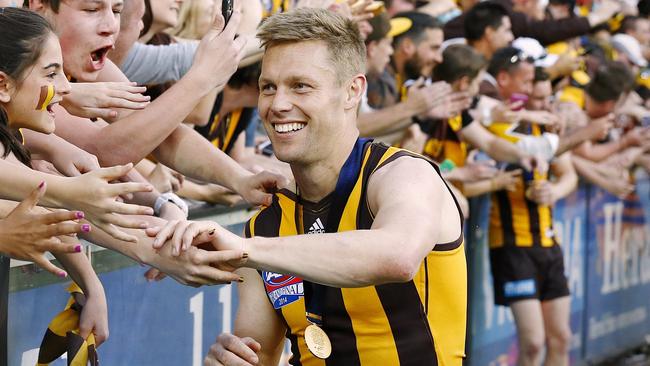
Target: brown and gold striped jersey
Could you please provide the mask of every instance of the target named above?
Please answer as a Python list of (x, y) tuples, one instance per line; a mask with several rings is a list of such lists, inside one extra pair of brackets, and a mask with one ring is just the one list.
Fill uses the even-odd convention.
[[(291, 365), (461, 365), (464, 357), (467, 307), (467, 272), (462, 233), (458, 239), (449, 243), (431, 243), (432, 251), (424, 258), (416, 275), (411, 281), (358, 288), (342, 288), (326, 287), (325, 303), (323, 307), (323, 327), (332, 342), (332, 355), (326, 360), (317, 359), (307, 349), (303, 336), (308, 325), (301, 280), (293, 276), (268, 272), (261, 272), (267, 294), (278, 315), (286, 325), (293, 352)], [(269, 237), (297, 235), (301, 232), (317, 233), (325, 227), (331, 195), (318, 203), (302, 203), (294, 193), (283, 189), (275, 195), (272, 205), (264, 209), (250, 220), (246, 228), (246, 235)], [(368, 180), (372, 173), (393, 160), (407, 156), (424, 158), (404, 150), (373, 143), (366, 146), (359, 176), (345, 206), (338, 228), (338, 232), (370, 229), (373, 222), (373, 215), (367, 205), (366, 194)], [(462, 222), (462, 216), (459, 209), (456, 214)], [(280, 295), (287, 295), (279, 302)]]
[[(492, 192), (491, 201), (489, 236), (490, 248), (496, 248), (506, 246), (528, 247), (537, 246), (550, 247), (556, 244), (552, 223), (552, 210), (550, 206), (539, 205), (526, 197), (526, 190), (531, 186), (541, 181), (548, 180), (548, 173), (542, 174), (523, 171), (513, 191), (503, 190)], [(494, 123), (488, 127), (491, 132), (514, 143), (524, 135), (531, 134), (537, 136), (542, 134), (541, 128), (537, 125), (522, 125), (503, 123)], [(510, 165), (505, 170), (511, 170), (519, 167)]]

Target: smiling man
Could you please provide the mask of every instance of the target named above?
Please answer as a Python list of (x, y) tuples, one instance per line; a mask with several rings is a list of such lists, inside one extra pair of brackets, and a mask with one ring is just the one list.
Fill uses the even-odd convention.
[(251, 219), (246, 229), (248, 239), (241, 238), (210, 222), (171, 225), (158, 232), (159, 239), (173, 235), (175, 239), (184, 238), (184, 245), (196, 236), (196, 243), (208, 241), (217, 249), (243, 248), (247, 269), (240, 269), (243, 280), (239, 289), (239, 307), (234, 334), (221, 334), (206, 360), (206, 365), (278, 364), (285, 336), (292, 342), (292, 365), (372, 365), (389, 364), (436, 365), (461, 365), (464, 354), (466, 310), (466, 264), (463, 246), (462, 219), (457, 203), (434, 165), (413, 153), (360, 139), (356, 125), (357, 109), (365, 89), (365, 47), (355, 23), (323, 9), (298, 9), (270, 17), (260, 28), (258, 35), (265, 47), (260, 85), (259, 111), (278, 158), (289, 163), (295, 177), (295, 185), (276, 194), (272, 205)]

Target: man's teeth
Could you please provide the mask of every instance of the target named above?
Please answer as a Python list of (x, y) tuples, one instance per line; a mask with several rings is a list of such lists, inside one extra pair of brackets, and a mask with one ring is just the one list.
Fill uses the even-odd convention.
[(276, 124), (275, 123), (274, 128), (276, 132), (282, 133), (301, 130), (307, 124), (301, 123), (286, 123), (284, 124)]

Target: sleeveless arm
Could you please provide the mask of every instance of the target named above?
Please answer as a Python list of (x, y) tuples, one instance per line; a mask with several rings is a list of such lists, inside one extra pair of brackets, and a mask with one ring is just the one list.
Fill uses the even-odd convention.
[(266, 296), (261, 278), (258, 272), (252, 269), (246, 268), (242, 268), (236, 272), (244, 278), (244, 282), (238, 284), (239, 303), (234, 325), (234, 334), (240, 337), (250, 337), (259, 342), (261, 346), (261, 350), (258, 354), (260, 360), (259, 365), (278, 365), (283, 348), (284, 342), (284, 335), (286, 331), (286, 327), (281, 320), (271, 305)]
[[(395, 160), (385, 165), (371, 176), (368, 185), (368, 204), (376, 218), (370, 230), (356, 230), (334, 233), (289, 236), (276, 238), (255, 237), (244, 241), (244, 249), (249, 255), (247, 266), (279, 273), (293, 274), (304, 279), (335, 287), (361, 287), (385, 283), (406, 282), (411, 280), (425, 256), (429, 254), (436, 243), (444, 243), (457, 239), (460, 234), (460, 215), (451, 195), (440, 176), (425, 159), (405, 157)], [(225, 238), (220, 238), (219, 242), (223, 245)]]

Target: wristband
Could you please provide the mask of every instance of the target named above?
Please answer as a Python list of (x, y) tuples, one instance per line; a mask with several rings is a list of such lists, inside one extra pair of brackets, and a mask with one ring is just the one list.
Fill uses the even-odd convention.
[(156, 200), (154, 204), (154, 214), (159, 217), (160, 211), (162, 207), (165, 203), (170, 202), (174, 204), (180, 208), (184, 213), (187, 218), (187, 214), (188, 216), (189, 209), (187, 205), (184, 200), (183, 200), (178, 196), (171, 192), (167, 192), (160, 195)]

